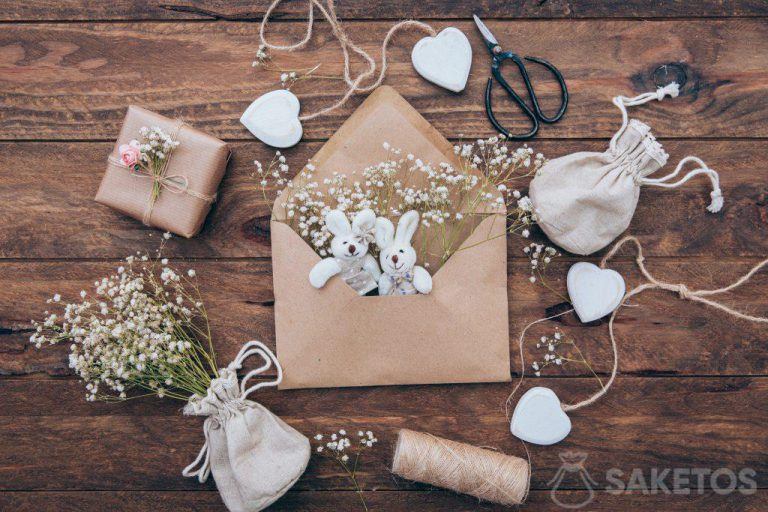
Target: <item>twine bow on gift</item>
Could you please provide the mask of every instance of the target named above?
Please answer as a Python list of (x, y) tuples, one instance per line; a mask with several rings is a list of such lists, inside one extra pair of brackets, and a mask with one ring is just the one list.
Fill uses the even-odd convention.
[[(133, 177), (152, 180), (152, 186), (149, 197), (142, 216), (142, 221), (145, 225), (149, 225), (153, 209), (163, 190), (176, 194), (185, 194), (211, 204), (216, 200), (216, 195), (208, 195), (189, 189), (189, 179), (183, 174), (166, 175), (174, 152), (170, 150), (159, 169), (149, 169), (139, 166), (128, 166), (111, 154), (108, 159), (110, 163), (130, 170)], [(175, 127), (172, 138), (175, 138), (185, 123), (181, 122)]]
[[(248, 342), (243, 346), (234, 360), (224, 369), (219, 369), (219, 377), (212, 380), (205, 397), (196, 394), (191, 397), (184, 409), (184, 414), (208, 416), (204, 423), (204, 430), (205, 442), (196, 459), (182, 471), (183, 477), (197, 477), (199, 482), (204, 483), (211, 474), (209, 441), (210, 430), (221, 427), (221, 422), (234, 412), (243, 410), (248, 407), (247, 399), (250, 394), (262, 388), (276, 386), (282, 382), (283, 374), (282, 369), (274, 353), (261, 342), (253, 340)], [(244, 361), (252, 355), (260, 355), (265, 361), (264, 365), (248, 372), (238, 385), (237, 376), (237, 370), (241, 369)], [(274, 363), (278, 376), (272, 381), (260, 382), (250, 387), (246, 386), (248, 380), (270, 369)]]

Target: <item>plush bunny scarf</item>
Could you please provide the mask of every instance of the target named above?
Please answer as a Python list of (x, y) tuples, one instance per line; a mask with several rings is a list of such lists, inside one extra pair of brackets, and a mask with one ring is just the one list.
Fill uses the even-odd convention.
[[(587, 255), (596, 252), (609, 244), (628, 227), (636, 209), (641, 186), (653, 186), (665, 188), (677, 188), (699, 174), (707, 175), (712, 182), (711, 203), (706, 209), (714, 214), (724, 206), (718, 174), (698, 158), (689, 156), (682, 159), (672, 173), (659, 178), (648, 177), (666, 164), (668, 155), (652, 134), (648, 125), (628, 117), (627, 107), (641, 105), (655, 99), (660, 101), (667, 95), (675, 98), (679, 92), (679, 84), (673, 83), (656, 91), (629, 98), (618, 96), (612, 100), (622, 113), (622, 126), (610, 141), (609, 149), (603, 153), (589, 152), (574, 153), (550, 161), (542, 167), (530, 184), (529, 194), (539, 226), (554, 243), (573, 253)], [(700, 166), (677, 181), (671, 182), (690, 161)]]
[[(184, 409), (184, 414), (206, 416), (204, 424), (205, 443), (195, 461), (183, 470), (183, 475), (189, 477), (196, 476), (201, 483), (212, 473), (223, 501), (230, 512), (257, 512), (267, 507), (283, 495), (295, 483), (305, 470), (310, 457), (310, 444), (308, 439), (261, 405), (248, 399), (249, 394), (261, 388), (278, 385), (282, 379), (282, 368), (273, 353), (261, 342), (251, 341), (244, 345), (235, 359), (228, 367), (219, 370), (219, 377), (212, 381), (205, 397), (193, 395)], [(238, 385), (237, 371), (251, 354), (264, 358), (265, 364), (249, 372)], [(269, 369), (274, 363), (278, 377), (273, 381), (262, 381), (247, 388), (247, 381)]]

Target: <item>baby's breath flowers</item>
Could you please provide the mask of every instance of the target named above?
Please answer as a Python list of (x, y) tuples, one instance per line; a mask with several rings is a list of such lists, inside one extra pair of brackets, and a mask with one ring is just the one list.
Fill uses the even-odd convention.
[(256, 52), (255, 59), (252, 63), (252, 67), (256, 68), (257, 67), (261, 67), (266, 66), (267, 62), (271, 60), (271, 56), (269, 54), (268, 49), (265, 44), (261, 44)]
[[(406, 211), (419, 211), (422, 228), (413, 243), (419, 255), (421, 264), (428, 266), (430, 258), (442, 264), (461, 247), (464, 236), (483, 218), (506, 210), (507, 233), (515, 233), (527, 238), (536, 219), (530, 200), (517, 190), (518, 180), (535, 174), (546, 161), (526, 145), (510, 151), (503, 136), (499, 136), (453, 147), (460, 164), (425, 162), (416, 155), (405, 154), (385, 141), (382, 145), (385, 156), (383, 160), (366, 168), (334, 173), (322, 180), (313, 178), (314, 168), (311, 163), (301, 171), (282, 197), (283, 220), (293, 227), (322, 257), (329, 254), (330, 236), (324, 222), (325, 215), (332, 209), (346, 211), (351, 220), (361, 210), (370, 208), (378, 215), (394, 221)], [(257, 162), (257, 176), (264, 195), (270, 182), (285, 183), (285, 177), (271, 166), (266, 170)]]
[(256, 53), (255, 58), (251, 64), (253, 68), (261, 68), (267, 70), (279, 72), (280, 83), (284, 89), (289, 90), (298, 82), (313, 78), (332, 79), (341, 80), (341, 77), (319, 75), (315, 72), (320, 68), (321, 64), (318, 64), (312, 68), (287, 70), (281, 68), (273, 64), (272, 58), (266, 45), (261, 44)]
[(534, 372), (537, 377), (541, 376), (541, 372), (548, 367), (553, 366), (563, 367), (565, 365), (574, 363), (584, 365), (592, 374), (602, 386), (602, 381), (592, 368), (573, 338), (566, 337), (557, 327), (551, 336), (543, 335), (536, 344), (536, 348), (543, 352), (542, 361), (534, 361), (531, 366)]
[[(207, 316), (195, 280), (196, 272), (191, 268), (184, 274), (169, 266), (167, 260), (161, 257), (162, 243), (156, 259), (145, 255), (128, 256), (113, 274), (94, 282), (94, 291), (91, 295), (83, 289), (80, 293), (81, 302), (64, 303), (60, 294), (56, 294), (47, 302), (64, 310), (60, 312), (45, 312), (46, 318), (41, 322), (33, 321), (34, 332), (29, 341), (37, 348), (47, 345), (70, 343), (69, 365), (85, 382), (87, 400), (126, 400), (132, 390), (143, 390), (147, 394), (186, 400), (193, 394), (204, 396), (211, 380), (217, 373)], [(164, 234), (163, 243), (170, 237)]]
[(266, 189), (270, 184), (270, 180), (275, 187), (284, 187), (288, 182), (288, 174), (290, 169), (286, 162), (286, 158), (280, 151), (276, 151), (274, 156), (265, 169), (260, 160), (254, 160), (256, 171), (251, 176), (257, 181), (266, 202), (267, 199)]
[[(141, 172), (151, 176), (162, 176), (169, 158), (173, 150), (179, 146), (180, 142), (176, 140), (157, 126), (150, 128), (145, 126), (140, 128), (139, 132), (141, 140), (132, 140), (127, 144), (120, 145), (118, 149), (119, 157), (121, 162), (135, 172)], [(152, 195), (152, 202), (160, 195), (162, 184), (159, 180), (154, 180)]]
[[(570, 302), (569, 299), (549, 285), (545, 278), (546, 271), (554, 259), (561, 256), (561, 253), (554, 247), (536, 243), (531, 243), (523, 248), (523, 252), (528, 256), (529, 260), (531, 274), (528, 280), (532, 283), (539, 282), (566, 302)], [(526, 239), (528, 235), (525, 229), (522, 234)]]
[(356, 437), (349, 435), (345, 429), (329, 434), (316, 434), (314, 438), (316, 445), (315, 449), (316, 453), (336, 461), (348, 475), (361, 501), (364, 510), (368, 510), (361, 487), (357, 479), (357, 472), (361, 455), (365, 451), (373, 447), (379, 441), (372, 432), (359, 430)]

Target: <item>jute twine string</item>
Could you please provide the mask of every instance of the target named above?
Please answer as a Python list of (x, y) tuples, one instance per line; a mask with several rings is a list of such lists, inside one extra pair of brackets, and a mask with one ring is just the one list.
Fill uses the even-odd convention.
[[(612, 249), (601, 260), (600, 267), (605, 268), (607, 263), (627, 241), (633, 243), (637, 250), (636, 263), (640, 271), (647, 281), (634, 288), (625, 294), (620, 304), (611, 315), (608, 326), (613, 355), (613, 365), (610, 378), (600, 390), (587, 399), (574, 404), (562, 404), (561, 408), (566, 412), (573, 411), (592, 404), (605, 395), (615, 380), (618, 369), (618, 353), (614, 330), (615, 318), (622, 307), (627, 305), (629, 299), (647, 290), (663, 290), (676, 293), (680, 299), (687, 300), (700, 303), (720, 311), (735, 318), (756, 323), (768, 323), (768, 317), (757, 316), (741, 312), (714, 300), (707, 298), (732, 291), (746, 283), (758, 272), (764, 267), (768, 265), (768, 257), (751, 268), (748, 272), (732, 283), (724, 287), (710, 290), (692, 290), (686, 285), (682, 283), (671, 283), (659, 280), (646, 269), (641, 242), (635, 236), (626, 236), (614, 245)], [(548, 318), (536, 320), (525, 327), (519, 339), (519, 346), (521, 358), (521, 376), (520, 380), (508, 398), (506, 404), (507, 415), (509, 419), (509, 404), (522, 383), (525, 367), (523, 357), (523, 344), (525, 332), (535, 324), (561, 316), (571, 311), (572, 309)]]
[[(187, 177), (181, 174), (167, 175), (167, 171), (174, 151), (170, 151), (167, 156), (163, 161), (162, 167), (156, 171), (142, 168), (137, 169), (126, 165), (113, 155), (108, 156), (108, 161), (113, 164), (130, 170), (133, 177), (152, 180), (152, 186), (148, 200), (142, 217), (142, 221), (145, 225), (149, 225), (154, 207), (161, 194), (162, 190), (167, 190), (172, 193), (177, 194), (183, 193), (209, 203), (213, 203), (216, 198), (216, 194), (212, 195), (208, 195), (189, 189), (189, 181)], [(171, 138), (176, 139), (184, 123), (180, 122), (173, 131)]]
[(392, 472), (407, 479), (426, 483), (470, 495), (482, 500), (507, 505), (518, 505), (525, 501), (529, 490), (530, 480), (530, 462), (517, 457), (506, 455), (502, 453), (440, 438), (431, 434), (402, 429), (399, 433), (394, 455)]
[[(294, 51), (304, 48), (311, 39), (314, 25), (314, 8), (318, 9), (326, 19), (341, 47), (344, 58), (344, 81), (349, 87), (342, 97), (335, 103), (314, 113), (298, 116), (300, 121), (309, 120), (328, 113), (344, 105), (351, 96), (357, 92), (371, 92), (383, 82), (388, 67), (387, 56), (387, 48), (390, 41), (397, 31), (407, 28), (415, 28), (426, 31), (430, 35), (435, 36), (436, 32), (430, 25), (414, 20), (406, 20), (399, 22), (391, 27), (384, 38), (381, 49), (382, 66), (378, 77), (372, 84), (365, 86), (360, 85), (375, 74), (376, 62), (367, 52), (351, 41), (336, 14), (334, 0), (326, 0), (325, 4), (320, 0), (309, 0), (308, 17), (306, 29), (304, 37), (297, 43), (285, 45), (272, 44), (267, 41), (265, 33), (269, 19), (273, 12), (283, 0), (274, 0), (266, 11), (260, 26), (259, 34), (261, 43), (269, 49), (280, 51)], [(353, 78), (351, 70), (350, 55), (350, 50), (362, 58), (366, 63), (366, 68)]]

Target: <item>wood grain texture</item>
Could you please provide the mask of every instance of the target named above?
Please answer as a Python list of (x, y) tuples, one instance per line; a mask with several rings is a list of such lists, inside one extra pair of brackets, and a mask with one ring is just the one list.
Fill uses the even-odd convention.
[[(74, 297), (128, 253), (155, 249), (159, 234), (92, 201), (127, 105), (138, 104), (170, 116), (181, 116), (199, 128), (233, 142), (234, 158), (202, 234), (191, 240), (172, 239), (166, 255), (197, 269), (211, 316), (219, 362), (228, 363), (243, 341), (258, 337), (274, 347), (273, 300), (267, 204), (251, 182), (252, 160), (272, 157), (236, 120), (257, 95), (278, 87), (278, 72), (251, 69), (259, 21), (269, 0), (5, 0), (0, 15), (0, 510), (45, 512), (225, 510), (212, 482), (202, 485), (179, 474), (203, 443), (202, 419), (182, 417), (180, 403), (150, 399), (111, 404), (85, 402), (83, 385), (67, 370), (67, 347), (30, 348), (29, 318), (39, 318), (53, 292)], [(644, 190), (630, 231), (644, 242), (649, 269), (661, 278), (695, 287), (717, 287), (731, 281), (768, 253), (768, 142), (768, 3), (763, 0), (601, 0), (421, 0), (337, 0), (338, 12), (356, 41), (378, 58), (378, 43), (393, 20), (410, 17), (428, 20), (436, 27), (459, 26), (473, 42), (474, 63), (466, 92), (456, 96), (419, 79), (410, 65), (410, 49), (421, 34), (403, 34), (394, 39), (388, 80), (442, 132), (453, 139), (492, 134), (481, 103), (489, 62), (469, 15), (483, 16), (507, 49), (550, 59), (564, 72), (573, 98), (565, 119), (556, 125), (543, 127), (533, 147), (551, 158), (579, 150), (603, 150), (620, 119), (610, 97), (654, 89), (654, 70), (669, 63), (687, 79), (680, 98), (638, 108), (633, 115), (651, 124), (671, 155), (669, 167), (688, 153), (700, 156), (720, 173), (726, 201), (722, 214), (706, 215), (707, 181), (698, 179), (675, 191)], [(652, 292), (636, 298), (617, 320), (620, 373), (614, 388), (596, 405), (571, 414), (574, 429), (568, 440), (553, 447), (532, 447), (533, 489), (523, 510), (560, 511), (551, 494), (562, 451), (586, 452), (586, 468), (597, 483), (589, 511), (761, 511), (768, 510), (767, 413), (768, 381), (767, 329), (736, 321), (667, 293)], [(255, 398), (307, 435), (342, 427), (374, 429), (381, 441), (360, 473), (370, 511), (499, 511), (507, 509), (391, 476), (389, 469), (396, 430), (406, 426), (524, 457), (521, 442), (510, 436), (502, 405), (513, 383), (259, 392)], [(722, 495), (711, 490), (711, 481), (687, 494), (606, 492), (609, 468), (650, 477), (654, 469), (754, 469), (758, 492)], [(359, 510), (358, 499), (336, 464), (313, 457), (308, 471), (295, 488), (268, 510), (322, 512)], [(510, 345), (513, 373), (520, 371), (516, 336), (526, 323), (556, 310), (562, 297), (530, 282), (522, 240), (509, 240)], [(601, 376), (611, 369), (606, 323), (583, 327), (572, 314), (531, 329), (525, 351), (527, 364), (542, 356), (535, 340), (557, 327), (574, 338)], [(323, 74), (341, 75), (341, 53), (324, 22), (306, 51), (275, 56), (282, 68), (304, 68), (321, 61)], [(550, 385), (565, 402), (583, 399), (598, 387), (584, 367), (572, 364), (526, 379), (525, 386)], [(308, 159), (364, 99), (357, 96), (343, 110), (305, 125), (305, 142), (286, 153), (296, 169)], [(305, 27), (306, 1), (292, 0), (279, 7), (273, 27), (276, 41), (297, 40)], [(305, 113), (333, 103), (344, 87), (337, 81), (316, 81), (296, 85)], [(754, 314), (768, 314), (765, 291), (768, 276), (760, 274), (748, 285), (722, 300)], [(578, 475), (566, 474), (556, 493), (563, 503), (580, 503), (591, 495)], [(495, 110), (506, 126), (523, 129), (522, 116), (495, 90)], [(550, 269), (550, 285), (564, 294), (567, 267), (578, 258), (566, 257)], [(634, 285), (640, 281), (629, 250), (612, 265)], [(557, 103), (554, 83), (535, 82), (546, 111)]]
[[(502, 0), (480, 0), (469, 4), (460, 0), (398, 0), (373, 3), (367, 0), (342, 0), (336, 2), (337, 12), (342, 20), (363, 19), (439, 18), (469, 18), (472, 13), (489, 18), (592, 18), (641, 17), (645, 19), (660, 17), (758, 17), (768, 15), (768, 6), (760, 0), (704, 0), (694, 3), (683, 0), (673, 0), (649, 3), (642, 0), (606, 0), (602, 1), (580, 0), (523, 0), (514, 2)], [(79, 0), (52, 1), (48, 0), (8, 0), (6, 9), (0, 14), (0, 20), (11, 21), (104, 20), (210, 20), (214, 19), (235, 20), (260, 20), (271, 1), (263, 0), (124, 0), (106, 2), (90, 2), (87, 9)], [(275, 19), (305, 19), (307, 15), (306, 1), (285, 1), (275, 12)]]
[[(216, 491), (163, 491), (157, 492), (131, 491), (11, 492), (0, 493), (0, 507), (19, 512), (41, 512), (45, 511), (68, 512), (102, 512), (107, 506), (129, 510), (151, 510), (155, 512), (175, 512), (179, 511), (202, 512), (226, 511)], [(635, 492), (615, 496), (603, 491), (595, 492), (587, 510), (591, 512), (610, 512), (651, 507), (669, 512), (676, 512), (700, 509), (710, 512), (761, 511), (768, 506), (768, 493), (759, 489), (754, 495), (739, 494), (723, 496), (710, 491), (688, 495), (646, 494)], [(478, 502), (472, 498), (435, 489), (429, 489), (422, 492), (402, 491), (365, 491), (365, 498), (370, 511), (415, 510), (426, 512), (496, 512), (509, 511), (507, 507)], [(361, 505), (353, 492), (291, 491), (266, 511), (270, 512), (287, 511), (318, 512), (334, 512), (355, 510)], [(532, 490), (526, 502), (527, 507), (542, 512), (558, 512), (564, 509), (553, 503), (549, 491)], [(567, 503), (581, 503), (590, 498), (588, 491), (562, 490), (557, 493), (558, 499)]]
[[(261, 94), (278, 87), (278, 73), (251, 68), (257, 41), (253, 23), (177, 23), (87, 23), (8, 25), (0, 34), (0, 92), (3, 98), (3, 115), (0, 119), (0, 139), (114, 139), (128, 104), (135, 103), (168, 116), (182, 117), (199, 128), (223, 138), (252, 138), (237, 120), (248, 104)], [(566, 117), (555, 125), (542, 128), (541, 138), (608, 137), (616, 130), (618, 112), (609, 99), (618, 94), (631, 95), (655, 89), (653, 73), (661, 64), (676, 63), (688, 78), (680, 98), (647, 107), (637, 115), (650, 119), (658, 137), (768, 137), (768, 115), (768, 33), (762, 20), (726, 20), (637, 22), (593, 20), (568, 22), (567, 28), (559, 21), (493, 21), (488, 23), (501, 42), (516, 42), (514, 49), (524, 55), (531, 54), (552, 60), (567, 78), (572, 99)], [(466, 90), (457, 96), (424, 81), (413, 71), (409, 56), (416, 34), (398, 36), (390, 56), (390, 73), (385, 83), (392, 84), (445, 135), (452, 137), (492, 134), (482, 99), (488, 74), (489, 58), (473, 25), (465, 21), (454, 23), (469, 35), (474, 50), (473, 69)], [(320, 61), (324, 75), (341, 75), (341, 57), (338, 45), (325, 28), (318, 28), (316, 39), (307, 50), (277, 57), (283, 69), (307, 68)], [(306, 113), (331, 104), (345, 87), (339, 80), (299, 84), (294, 88)], [(304, 124), (306, 140), (329, 137), (363, 99), (357, 96), (342, 109)], [(348, 25), (351, 38), (375, 54), (389, 22), (353, 22)], [(498, 118), (513, 131), (523, 130), (524, 119), (498, 89), (495, 110)], [(545, 108), (551, 108), (560, 91), (552, 80), (539, 82), (537, 90)], [(282, 38), (298, 38), (305, 25), (288, 21), (279, 25)], [(568, 37), (566, 44), (553, 33)]]
[[(693, 375), (744, 375), (768, 373), (768, 356), (764, 350), (768, 328), (734, 320), (705, 307), (685, 302), (670, 293), (646, 292), (624, 309), (616, 323), (621, 371), (627, 373)], [(75, 298), (81, 289), (91, 290), (92, 282), (114, 269), (115, 263), (26, 262), (22, 263), (0, 263), (0, 304), (4, 305), (0, 312), (0, 375), (46, 374), (55, 375), (67, 374), (67, 346), (49, 347), (37, 352), (28, 342), (30, 318), (41, 318), (44, 310), (50, 307), (44, 301), (57, 292), (65, 298)], [(237, 262), (198, 261), (193, 263), (198, 273), (206, 306), (210, 313), (214, 342), (220, 365), (228, 363), (246, 340), (259, 339), (274, 347), (274, 315), (271, 272), (269, 263), (260, 260)], [(517, 341), (520, 331), (529, 322), (549, 315), (548, 309), (564, 299), (528, 281), (529, 270), (527, 262), (517, 261), (510, 264), (508, 286), (509, 293), (510, 345), (513, 371), (519, 372)], [(731, 282), (749, 269), (751, 261), (709, 261), (705, 263), (683, 260), (651, 260), (646, 264), (660, 279), (686, 283), (691, 289), (719, 287)], [(530, 364), (544, 354), (534, 346), (540, 335), (553, 333), (556, 326), (575, 339), (595, 369), (601, 372), (610, 372), (612, 361), (606, 325), (584, 326), (571, 315), (533, 328), (528, 337), (526, 361)], [(764, 291), (768, 283), (768, 273), (761, 273), (737, 292), (722, 298), (724, 302), (755, 314), (768, 315)], [(551, 266), (549, 282), (561, 293), (565, 294), (565, 277), (569, 263), (564, 262)], [(640, 277), (632, 261), (625, 260), (611, 266), (627, 277), (629, 287), (639, 283)], [(553, 370), (553, 375), (587, 375), (587, 369), (579, 364)]]
[[(6, 433), (0, 455), (0, 488), (4, 490), (213, 490), (212, 482), (203, 485), (181, 476), (181, 470), (194, 456), (203, 440), (201, 419), (181, 416), (179, 402), (144, 399), (122, 404), (85, 403), (81, 384), (72, 380), (35, 381), (0, 379), (0, 390), (8, 406), (0, 414), (0, 428)], [(768, 397), (768, 378), (639, 378), (621, 377), (603, 401), (571, 415), (574, 426), (569, 437), (555, 447), (529, 446), (532, 468), (532, 489), (546, 489), (560, 466), (559, 453), (576, 450), (589, 455), (585, 465), (600, 489), (614, 487), (605, 475), (613, 467), (629, 475), (635, 467), (648, 474), (651, 468), (730, 468), (735, 471), (751, 467), (757, 487), (768, 486), (768, 465), (763, 454), (768, 447), (766, 436), (755, 435), (768, 420), (768, 412), (762, 405)], [(308, 436), (338, 428), (374, 430), (380, 441), (361, 461), (359, 477), (366, 489), (375, 491), (425, 489), (423, 485), (393, 477), (389, 471), (396, 432), (403, 427), (437, 433), (447, 438), (497, 448), (505, 453), (525, 457), (520, 441), (510, 435), (502, 406), (511, 388), (505, 384), (486, 385), (381, 387), (352, 389), (259, 392), (255, 399)], [(335, 462), (315, 455), (295, 490), (348, 490), (352, 488)], [(565, 402), (581, 399), (596, 388), (592, 379), (538, 379), (535, 384), (551, 386)], [(562, 488), (585, 489), (584, 483), (569, 476)]]
[[(13, 169), (3, 175), (0, 201), (0, 258), (120, 258), (136, 250), (154, 250), (158, 244), (157, 231), (92, 201), (104, 173), (106, 157), (112, 149), (112, 143), (0, 143), (0, 169)], [(643, 189), (635, 217), (628, 231), (640, 237), (649, 256), (756, 257), (768, 254), (768, 144), (764, 141), (663, 141), (670, 156), (669, 170), (686, 154), (698, 155), (720, 173), (725, 200), (724, 212), (715, 215), (705, 212), (709, 197), (709, 181), (699, 177), (677, 190)], [(233, 158), (219, 192), (219, 198), (200, 235), (192, 239), (172, 239), (167, 248), (167, 256), (200, 257), (270, 257), (269, 204), (251, 175), (254, 171), (253, 160), (270, 161), (273, 153), (259, 142), (232, 144)], [(534, 141), (531, 146), (551, 158), (578, 151), (604, 151), (607, 141)], [(295, 172), (320, 149), (322, 143), (306, 143), (285, 152)], [(523, 257), (520, 239), (510, 236), (509, 253), (510, 258)], [(55, 164), (55, 178), (42, 171)], [(536, 240), (544, 240), (542, 233), (535, 233)], [(268, 199), (274, 197), (276, 191), (269, 191)], [(524, 191), (528, 181), (520, 181)]]

